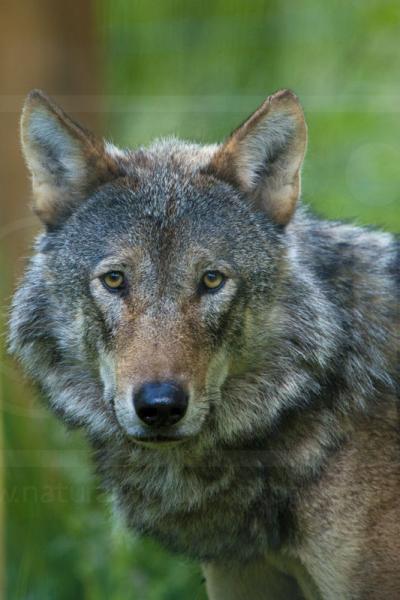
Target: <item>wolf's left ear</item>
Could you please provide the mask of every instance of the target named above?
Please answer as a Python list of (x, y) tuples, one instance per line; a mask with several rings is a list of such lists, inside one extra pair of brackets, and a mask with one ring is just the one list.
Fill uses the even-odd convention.
[(290, 221), (300, 194), (301, 178), (301, 168), (306, 150), (307, 138), (307, 129), (302, 109), (296, 96), (290, 90), (282, 90), (269, 97), (242, 125), (237, 128), (215, 154), (207, 170), (219, 178), (239, 187), (254, 203), (265, 211), (278, 224), (285, 225)]
[(106, 144), (101, 140), (96, 139), (91, 133), (76, 123), (42, 92), (35, 90), (28, 95), (23, 109), (21, 121), (21, 137), (24, 156), (32, 177), (34, 200), (33, 206), (36, 213), (46, 226), (53, 227), (63, 221), (96, 187), (121, 175), (121, 161), (116, 160), (116, 151), (109, 151)]

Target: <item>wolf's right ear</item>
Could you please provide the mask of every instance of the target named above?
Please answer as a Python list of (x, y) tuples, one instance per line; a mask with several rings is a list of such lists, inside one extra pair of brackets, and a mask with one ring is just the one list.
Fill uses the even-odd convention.
[(285, 225), (290, 221), (300, 194), (301, 170), (307, 144), (307, 130), (303, 112), (297, 97), (289, 90), (282, 90), (269, 97), (242, 125), (237, 128), (215, 154), (206, 170), (215, 176), (237, 187), (260, 209), (266, 212), (271, 219), (280, 225)]
[(51, 228), (58, 225), (64, 219), (98, 186), (123, 174), (121, 159), (117, 160), (118, 153), (114, 149), (110, 152), (104, 142), (95, 138), (91, 133), (76, 123), (42, 92), (35, 90), (28, 95), (23, 109), (21, 121), (21, 138), (24, 157), (31, 173), (34, 198), (33, 209), (45, 225)]

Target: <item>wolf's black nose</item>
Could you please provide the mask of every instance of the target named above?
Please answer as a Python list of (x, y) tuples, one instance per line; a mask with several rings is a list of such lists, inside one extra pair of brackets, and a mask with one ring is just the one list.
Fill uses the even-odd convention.
[(179, 385), (172, 382), (151, 382), (143, 385), (134, 396), (134, 404), (135, 410), (139, 418), (147, 425), (153, 427), (160, 427), (173, 425), (181, 420), (186, 412), (188, 404), (188, 395)]

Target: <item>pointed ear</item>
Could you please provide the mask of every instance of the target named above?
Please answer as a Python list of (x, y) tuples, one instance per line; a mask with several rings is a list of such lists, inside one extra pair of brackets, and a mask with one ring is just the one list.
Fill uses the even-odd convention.
[(296, 96), (290, 90), (282, 90), (271, 96), (239, 127), (219, 149), (214, 156), (207, 170), (216, 176), (238, 187), (246, 194), (278, 224), (285, 225), (290, 221), (300, 194), (301, 176), (301, 168), (305, 154), (307, 139), (307, 130), (303, 112)]
[(35, 90), (27, 98), (23, 109), (21, 121), (21, 137), (24, 156), (32, 177), (34, 200), (34, 210), (45, 225), (49, 227), (57, 226), (64, 219), (99, 185), (122, 175), (122, 151), (118, 162), (118, 152), (107, 151), (107, 145), (101, 140), (97, 140), (92, 134), (76, 123), (43, 93)]

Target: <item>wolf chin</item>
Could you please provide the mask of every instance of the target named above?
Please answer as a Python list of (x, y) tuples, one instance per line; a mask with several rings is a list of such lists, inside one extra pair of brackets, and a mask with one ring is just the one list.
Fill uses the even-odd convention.
[(307, 129), (299, 101), (291, 91), (275, 92), (221, 144), (203, 146), (170, 138), (136, 150), (122, 150), (97, 138), (76, 123), (41, 92), (33, 91), (25, 102), (21, 127), (23, 152), (32, 177), (34, 208), (44, 227), (12, 305), (9, 345), (56, 414), (68, 425), (85, 430), (100, 476), (130, 528), (156, 539), (170, 549), (202, 562), (209, 597), (214, 600), (313, 598), (335, 599), (400, 598), (400, 440), (398, 427), (400, 242), (389, 234), (316, 218), (299, 202), (301, 169), (307, 144)]

